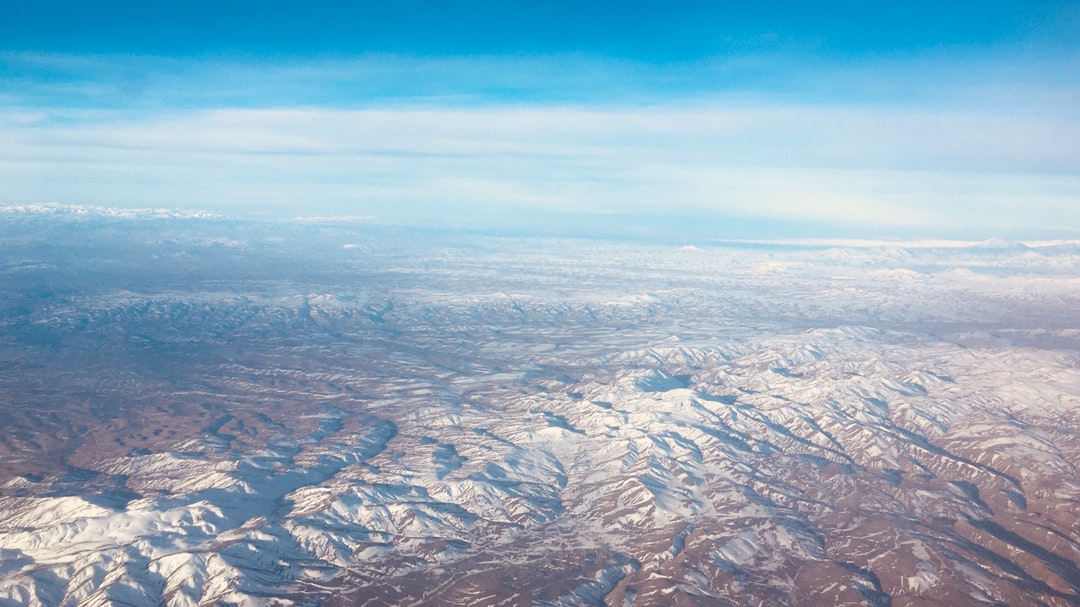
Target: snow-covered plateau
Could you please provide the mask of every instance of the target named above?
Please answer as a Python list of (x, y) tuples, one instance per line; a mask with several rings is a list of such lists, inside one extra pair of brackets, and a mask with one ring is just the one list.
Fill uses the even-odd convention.
[(1080, 248), (1074, 243), (714, 243), (627, 244), (610, 241), (527, 239), (393, 228), (358, 222), (262, 223), (184, 214), (110, 220), (115, 214), (23, 210), (5, 215), (0, 239), (0, 605), (656, 605), (920, 605), (1080, 605)]

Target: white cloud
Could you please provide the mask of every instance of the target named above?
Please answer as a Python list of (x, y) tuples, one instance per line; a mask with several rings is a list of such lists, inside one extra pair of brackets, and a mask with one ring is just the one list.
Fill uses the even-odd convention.
[[(236, 213), (259, 211), (282, 215), (371, 215), (442, 222), (498, 210), (502, 221), (511, 221), (515, 211), (629, 212), (680, 211), (921, 229), (954, 223), (983, 228), (1080, 229), (1080, 110), (1071, 104), (1077, 88), (1067, 81), (1060, 89), (1032, 86), (1030, 107), (1015, 90), (1000, 103), (983, 99), (965, 104), (958, 91), (983, 90), (977, 79), (961, 77), (950, 93), (917, 103), (787, 101), (783, 94), (747, 95), (696, 90), (686, 96), (617, 103), (492, 100), (479, 104), (434, 95), (416, 103), (384, 100), (367, 107), (191, 108), (167, 99), (132, 108), (35, 106), (8, 93), (0, 121), (0, 171), (6, 203), (56, 200), (114, 205), (206, 206)], [(642, 81), (731, 72), (731, 63), (677, 66), (662, 74), (655, 67), (575, 58), (405, 60), (394, 57), (269, 67), (245, 77), (237, 65), (222, 63), (199, 73), (193, 64), (168, 60), (165, 68), (146, 58), (155, 71), (143, 94), (155, 99), (185, 88), (236, 87), (214, 99), (247, 98), (280, 76), (289, 86), (309, 80), (314, 88), (361, 86), (365, 76), (378, 80), (407, 72), (424, 77), (471, 82), (508, 82), (537, 87), (548, 76), (570, 90), (588, 78), (632, 88)], [(60, 60), (52, 69), (107, 71), (99, 62)], [(862, 74), (861, 80), (883, 88), (882, 76)], [(558, 75), (567, 60), (580, 69), (571, 76)], [(839, 72), (824, 69), (815, 76), (820, 79)]]

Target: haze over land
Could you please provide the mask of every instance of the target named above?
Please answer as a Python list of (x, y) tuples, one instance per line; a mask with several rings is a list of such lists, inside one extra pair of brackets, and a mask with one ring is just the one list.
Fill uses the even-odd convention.
[(1079, 599), (1080, 418), (1080, 248), (1075, 244), (966, 243), (819, 245), (716, 244), (646, 245), (592, 240), (514, 239), (354, 224), (239, 221), (197, 214), (32, 207), (5, 211), (2, 237), (3, 433), (0, 437), (0, 537), (4, 604), (331, 604), (398, 605), (594, 604), (1071, 605)]

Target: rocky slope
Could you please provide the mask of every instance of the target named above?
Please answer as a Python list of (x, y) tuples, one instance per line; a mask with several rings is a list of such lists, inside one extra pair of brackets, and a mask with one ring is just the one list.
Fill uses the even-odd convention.
[(1080, 597), (1080, 257), (1072, 244), (954, 247), (647, 246), (583, 241), (529, 241), (348, 226), (257, 224), (197, 216), (119, 217), (21, 211), (2, 229), (0, 337), (0, 605), (747, 605), (1076, 605)]

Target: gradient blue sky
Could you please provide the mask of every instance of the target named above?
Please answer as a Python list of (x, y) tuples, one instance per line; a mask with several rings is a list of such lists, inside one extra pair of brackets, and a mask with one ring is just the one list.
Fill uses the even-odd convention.
[(957, 237), (1080, 238), (1080, 2), (731, 3), (701, 2), (395, 2), (391, 3), (0, 1), (0, 203), (55, 202), (111, 206), (204, 208), (249, 217), (368, 216), (384, 222), (575, 233), (749, 237)]

